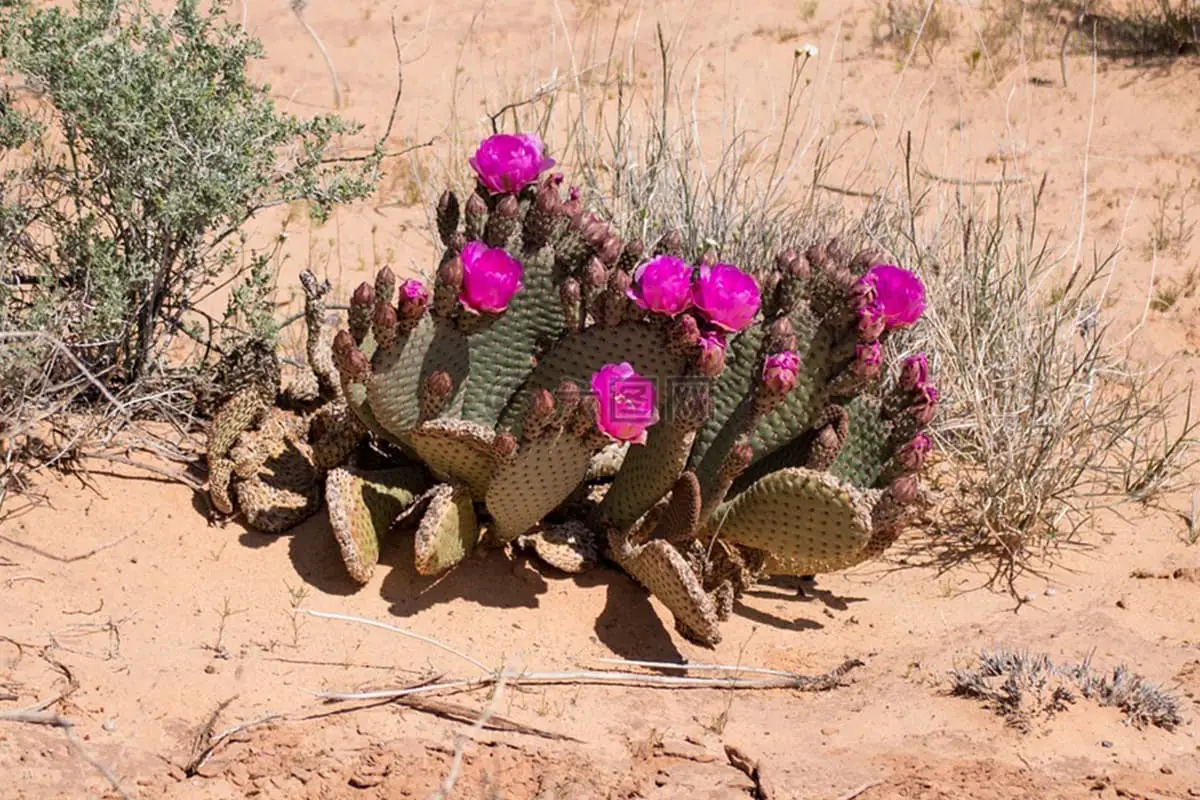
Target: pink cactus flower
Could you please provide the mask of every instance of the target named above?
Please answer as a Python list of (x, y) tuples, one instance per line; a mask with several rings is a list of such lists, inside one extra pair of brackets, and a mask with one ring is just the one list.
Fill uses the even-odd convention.
[(619, 364), (607, 364), (591, 376), (591, 387), (597, 398), (597, 428), (615, 440), (645, 445), (647, 438), (647, 429), (659, 421), (655, 381), (640, 376), (627, 361)]
[(855, 344), (855, 359), (851, 365), (852, 372), (857, 376), (864, 379), (870, 379), (875, 377), (880, 373), (882, 366), (882, 347), (880, 341), (876, 340), (872, 342)]
[(716, 331), (706, 333), (700, 337), (699, 342), (700, 351), (697, 360), (697, 369), (700, 374), (707, 377), (717, 377), (723, 370), (726, 352), (726, 343), (723, 333)]
[(472, 241), (465, 246), (461, 254), (463, 277), (459, 298), (466, 310), (471, 313), (499, 313), (504, 311), (515, 294), (522, 289), (523, 267), (519, 261), (500, 248), (489, 248), (477, 241)]
[(543, 156), (544, 144), (536, 134), (499, 134), (483, 139), (476, 153), (468, 160), (483, 185), (494, 194), (505, 193), (515, 193), (526, 186), (537, 182), (541, 173), (553, 166), (557, 162)]
[(755, 279), (735, 266), (726, 264), (701, 265), (699, 277), (692, 286), (692, 299), (695, 305), (714, 326), (729, 332), (739, 332), (749, 325), (758, 311), (761, 300), (759, 287)]
[(855, 288), (855, 295), (862, 298), (864, 303), (874, 303), (880, 310), (886, 329), (897, 329), (910, 326), (919, 319), (925, 308), (925, 293), (923, 285), (919, 278), (911, 272), (895, 265), (881, 264), (873, 267), (860, 278)]
[(901, 367), (899, 378), (899, 383), (902, 389), (912, 392), (921, 389), (928, 381), (929, 366), (927, 356), (923, 353), (917, 353), (905, 359)]
[(429, 291), (421, 281), (414, 279), (410, 279), (401, 284), (399, 295), (398, 309), (400, 317), (406, 319), (416, 319), (423, 315), (430, 302), (431, 296)]
[(771, 393), (782, 396), (791, 391), (797, 383), (800, 361), (798, 354), (792, 351), (772, 354), (766, 358), (762, 372), (762, 381), (764, 389)]
[(634, 283), (627, 292), (628, 297), (641, 308), (656, 313), (674, 317), (691, 306), (692, 267), (681, 259), (666, 255), (661, 255), (638, 267), (633, 274)]

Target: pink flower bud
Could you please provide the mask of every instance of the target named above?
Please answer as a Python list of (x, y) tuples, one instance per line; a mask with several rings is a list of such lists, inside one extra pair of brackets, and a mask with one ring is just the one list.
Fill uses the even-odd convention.
[(851, 366), (851, 371), (857, 376), (864, 379), (872, 379), (880, 373), (882, 365), (882, 347), (880, 342), (877, 340), (872, 342), (855, 344), (855, 359)]
[(523, 268), (522, 264), (501, 248), (489, 248), (479, 242), (469, 242), (462, 252), (463, 279), (459, 299), (466, 310), (472, 313), (499, 313), (504, 311), (515, 294), (522, 289)]
[(644, 445), (647, 439), (647, 429), (659, 421), (655, 381), (640, 376), (628, 362), (617, 364), (607, 364), (591, 377), (591, 387), (596, 399), (596, 424), (601, 431), (615, 440)]
[(897, 460), (904, 470), (911, 473), (918, 472), (925, 462), (926, 458), (932, 447), (932, 441), (925, 433), (919, 433), (897, 453)]
[(877, 304), (872, 303), (860, 307), (857, 311), (858, 320), (857, 327), (859, 338), (864, 341), (876, 340), (883, 332), (886, 326), (882, 310)]
[(769, 355), (765, 361), (761, 376), (763, 388), (769, 393), (780, 396), (785, 395), (793, 389), (797, 383), (800, 360), (798, 354), (792, 351), (787, 351)]
[(494, 194), (501, 193), (515, 193), (524, 187), (536, 182), (542, 172), (555, 165), (555, 161), (543, 156), (544, 144), (536, 134), (523, 134), (519, 135), (499, 134), (483, 140), (474, 156), (468, 160), (483, 185)]
[(430, 292), (421, 281), (414, 279), (404, 281), (400, 288), (399, 297), (399, 315), (401, 319), (411, 320), (420, 318), (424, 313), (430, 302)]
[(638, 267), (633, 274), (634, 285), (628, 290), (628, 297), (642, 309), (673, 317), (691, 307), (692, 267), (681, 259), (663, 254)]
[(922, 425), (929, 425), (934, 418), (939, 400), (939, 394), (936, 388), (932, 384), (927, 382), (920, 390), (920, 398), (910, 407), (914, 419)]
[(697, 360), (697, 372), (706, 377), (717, 377), (723, 371), (726, 353), (726, 343), (723, 335), (719, 332), (713, 332), (705, 333), (699, 340), (700, 351)]
[(701, 341), (701, 334), (699, 326), (695, 318), (689, 315), (685, 315), (677, 318), (672, 325), (670, 334), (672, 343), (682, 353), (690, 353)]
[(907, 391), (916, 391), (928, 382), (929, 367), (927, 358), (924, 353), (918, 353), (905, 359), (900, 370), (899, 381), (900, 387)]
[(730, 332), (738, 332), (748, 326), (758, 312), (761, 300), (758, 284), (753, 277), (732, 265), (723, 264), (701, 266), (698, 279), (692, 284), (692, 300), (695, 305), (713, 325)]
[(350, 332), (345, 330), (339, 330), (335, 336), (332, 345), (332, 353), (335, 366), (339, 373), (347, 380), (364, 381), (370, 372), (370, 363), (359, 348)]
[(873, 294), (872, 300), (879, 307), (885, 326), (889, 329), (909, 327), (919, 319), (925, 308), (925, 292), (921, 280), (913, 273), (894, 265), (883, 264), (874, 266), (857, 281), (854, 291), (858, 294)]

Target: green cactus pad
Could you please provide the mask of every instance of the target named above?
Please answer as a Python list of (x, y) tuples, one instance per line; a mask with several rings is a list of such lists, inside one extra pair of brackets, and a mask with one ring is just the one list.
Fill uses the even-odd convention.
[(689, 640), (711, 648), (720, 642), (721, 636), (718, 627), (717, 608), (712, 598), (704, 590), (699, 578), (676, 548), (666, 541), (656, 540), (641, 544), (633, 544), (629, 539), (613, 530), (608, 537), (610, 552), (614, 560), (636, 580), (662, 602), (675, 618), (676, 629)]
[(609, 490), (596, 510), (596, 518), (618, 528), (628, 528), (666, 496), (686, 464), (695, 433), (679, 425), (673, 425), (663, 421), (650, 428), (646, 443), (642, 445), (631, 445)]
[(487, 494), (496, 466), (495, 456), (491, 447), (496, 432), (490, 428), (462, 420), (438, 419), (425, 422), (405, 438), (405, 443), (438, 479), (465, 484), (475, 499), (481, 499)]
[(876, 485), (884, 468), (891, 458), (893, 424), (881, 416), (881, 402), (878, 396), (862, 394), (846, 405), (849, 418), (849, 436), (842, 446), (828, 472), (858, 488), (881, 488)]
[(685, 358), (671, 354), (665, 345), (665, 330), (650, 322), (626, 322), (614, 327), (592, 327), (579, 333), (563, 336), (540, 361), (538, 365), (501, 415), (501, 425), (518, 436), (531, 393), (542, 388), (552, 392), (565, 380), (570, 380), (586, 390), (590, 389), (592, 375), (607, 364), (629, 362), (637, 373), (649, 379), (657, 379), (660, 404), (667, 389), (665, 384), (668, 379), (683, 374)]
[(480, 530), (470, 494), (466, 487), (440, 484), (430, 492), (428, 505), (415, 536), (415, 567), (418, 574), (429, 576), (440, 574), (458, 563), (473, 549), (479, 540)]
[(844, 569), (862, 560), (862, 553), (872, 535), (871, 511), (877, 498), (877, 492), (861, 492), (826, 473), (791, 467), (763, 477), (738, 496), (718, 507), (709, 521), (710, 529), (729, 542), (767, 552), (794, 574), (805, 575)]
[(464, 419), (486, 425), (494, 425), (511, 396), (528, 377), (533, 368), (533, 359), (544, 341), (553, 341), (564, 329), (558, 290), (554, 278), (554, 249), (547, 245), (524, 260), (523, 290), (515, 295), (505, 312), (487, 328), (469, 337), (470, 357), (469, 381), (464, 391), (461, 414)]
[(379, 557), (380, 540), (400, 513), (413, 503), (416, 496), (427, 487), (427, 479), (419, 468), (410, 466), (376, 471), (363, 471), (345, 467), (336, 468), (328, 473), (325, 486), (330, 522), (348, 572), (357, 583), (364, 584), (370, 580)]
[(595, 450), (590, 443), (565, 431), (523, 444), (513, 461), (498, 468), (485, 496), (487, 508), (493, 518), (492, 535), (499, 541), (509, 541), (527, 532), (569, 497), (585, 476), (592, 456)]
[(367, 399), (371, 411), (378, 424), (389, 433), (392, 440), (401, 439), (418, 425), (420, 412), (419, 390), (427, 376), (438, 369), (449, 373), (457, 392), (461, 389), (469, 367), (467, 339), (449, 322), (426, 314), (410, 334), (401, 337), (390, 347), (376, 351), (372, 359), (372, 375), (367, 386)]

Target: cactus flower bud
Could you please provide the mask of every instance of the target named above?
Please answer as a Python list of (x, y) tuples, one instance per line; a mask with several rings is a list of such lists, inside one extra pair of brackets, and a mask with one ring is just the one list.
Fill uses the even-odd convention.
[(932, 440), (924, 433), (919, 433), (897, 453), (897, 461), (906, 472), (911, 473), (918, 472), (924, 464), (927, 456), (932, 448)]
[(699, 340), (699, 352), (696, 363), (697, 371), (700, 375), (707, 377), (716, 377), (720, 375), (724, 368), (726, 352), (726, 343), (723, 336), (720, 332), (714, 331), (703, 334)]
[(443, 244), (449, 246), (451, 239), (456, 232), (460, 221), (460, 210), (458, 198), (451, 190), (446, 189), (439, 199), (436, 211), (436, 218), (438, 231)]
[(916, 402), (910, 407), (912, 415), (917, 422), (923, 425), (929, 425), (934, 418), (939, 401), (939, 394), (935, 386), (927, 382), (920, 389), (920, 395)]
[(914, 476), (904, 475), (895, 479), (887, 489), (897, 505), (905, 506), (914, 504), (920, 498), (920, 483)]
[(516, 454), (519, 448), (519, 444), (517, 438), (511, 433), (506, 431), (499, 434), (494, 438), (491, 446), (494, 454), (499, 461), (503, 462), (510, 461)]
[(859, 343), (855, 345), (855, 358), (851, 365), (851, 370), (853, 374), (862, 379), (872, 379), (879, 375), (882, 367), (882, 347), (880, 341), (876, 340), (868, 343)]
[(555, 160), (543, 157), (544, 144), (537, 134), (497, 134), (483, 140), (476, 152), (469, 160), (481, 183), (493, 194), (517, 192), (524, 187), (537, 181), (541, 173), (555, 165)]
[(515, 294), (522, 289), (523, 268), (521, 263), (500, 248), (489, 248), (478, 242), (471, 242), (464, 249), (461, 260), (463, 275), (459, 299), (467, 311), (474, 314), (503, 312)]
[(663, 254), (638, 267), (633, 274), (633, 283), (626, 295), (640, 308), (659, 314), (674, 317), (691, 307), (692, 267), (681, 259)]
[(776, 353), (795, 349), (796, 341), (793, 327), (788, 317), (779, 317), (769, 327), (766, 339), (766, 349), (768, 353)]
[(375, 296), (373, 287), (370, 283), (363, 281), (352, 294), (348, 316), (349, 333), (354, 342), (361, 343), (365, 337), (370, 328)]
[(389, 267), (385, 265), (377, 273), (374, 286), (375, 304), (391, 304), (395, 300), (396, 278), (393, 272)]
[(548, 390), (542, 389), (533, 393), (529, 402), (529, 414), (534, 418), (540, 420), (548, 419), (554, 413), (555, 405), (555, 400), (553, 395)]
[(689, 315), (684, 315), (676, 318), (670, 327), (670, 343), (676, 352), (683, 354), (691, 353), (701, 340), (701, 333), (699, 325), (695, 318)]
[(928, 382), (929, 370), (928, 359), (924, 353), (917, 353), (905, 359), (901, 368), (898, 382), (901, 388), (911, 392), (916, 391)]
[(692, 300), (695, 305), (713, 325), (729, 332), (739, 332), (749, 325), (759, 310), (761, 299), (758, 285), (754, 278), (733, 265), (717, 264), (701, 266), (698, 279), (692, 284)]
[(400, 285), (398, 310), (400, 320), (417, 320), (425, 313), (430, 301), (430, 292), (420, 280), (410, 279)]
[(379, 348), (386, 348), (395, 343), (398, 335), (398, 318), (394, 307), (387, 303), (379, 303), (377, 297), (377, 303), (374, 310), (372, 321), (374, 336)]
[(857, 330), (860, 339), (864, 341), (874, 341), (885, 331), (886, 325), (882, 310), (877, 304), (871, 303), (857, 309)]
[(370, 373), (370, 364), (366, 357), (358, 347), (350, 332), (345, 330), (339, 330), (333, 339), (332, 352), (335, 366), (341, 376), (346, 380), (360, 382), (366, 379)]
[(621, 257), (624, 246), (622, 239), (616, 233), (610, 233), (603, 241), (597, 250), (597, 255), (603, 263), (612, 265), (617, 263)]
[(797, 383), (800, 361), (798, 354), (792, 351), (786, 351), (769, 355), (765, 360), (761, 376), (763, 389), (773, 395), (780, 396), (785, 395), (793, 389)]

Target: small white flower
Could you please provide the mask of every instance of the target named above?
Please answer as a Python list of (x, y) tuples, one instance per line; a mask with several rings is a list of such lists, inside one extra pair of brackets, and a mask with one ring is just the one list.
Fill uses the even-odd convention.
[(806, 58), (814, 58), (818, 56), (819, 50), (817, 46), (811, 43), (806, 43), (797, 51), (797, 55), (803, 54)]

